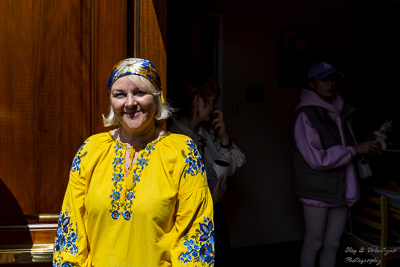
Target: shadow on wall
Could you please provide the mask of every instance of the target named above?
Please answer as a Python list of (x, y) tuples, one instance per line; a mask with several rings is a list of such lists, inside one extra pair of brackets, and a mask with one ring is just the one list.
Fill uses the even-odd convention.
[[(17, 254), (4, 252), (8, 248), (14, 248), (17, 246), (31, 247), (33, 243), (29, 230), (16, 230), (13, 228), (18, 226), (25, 227), (28, 223), (20, 206), (17, 200), (5, 183), (0, 178), (0, 263), (2, 267), (4, 263), (17, 263), (23, 261), (30, 260), (30, 256), (25, 253), (17, 257)], [(20, 257), (28, 257), (28, 259), (23, 259)]]

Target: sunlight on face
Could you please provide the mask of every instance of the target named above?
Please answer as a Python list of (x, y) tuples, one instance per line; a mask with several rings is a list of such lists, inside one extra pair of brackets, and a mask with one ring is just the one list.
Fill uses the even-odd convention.
[(116, 117), (124, 129), (130, 132), (145, 131), (152, 124), (154, 124), (154, 117), (156, 106), (154, 96), (149, 93), (143, 91), (134, 83), (128, 79), (128, 75), (118, 79), (113, 85), (111, 89), (111, 105), (114, 111)]

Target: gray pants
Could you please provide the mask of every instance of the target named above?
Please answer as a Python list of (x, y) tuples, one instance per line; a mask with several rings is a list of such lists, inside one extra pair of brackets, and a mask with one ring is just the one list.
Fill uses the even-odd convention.
[(304, 239), (303, 247), (301, 253), (301, 267), (315, 267), (316, 258), (318, 251), (321, 250), (319, 262), (319, 267), (334, 267), (336, 263), (336, 257), (337, 251), (340, 245), (340, 240), (343, 233), (348, 213), (348, 208), (346, 207), (331, 208), (323, 207), (312, 207), (303, 204), (305, 225), (306, 229)]

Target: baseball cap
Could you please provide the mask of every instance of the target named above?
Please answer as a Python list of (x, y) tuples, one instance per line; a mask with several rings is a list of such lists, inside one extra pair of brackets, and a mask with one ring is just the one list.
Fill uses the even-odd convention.
[(308, 73), (308, 80), (312, 79), (313, 78), (319, 79), (319, 80), (324, 78), (330, 74), (336, 74), (341, 78), (345, 77), (344, 76), (343, 73), (336, 70), (336, 69), (331, 63), (322, 61), (323, 62), (318, 62), (311, 66)]

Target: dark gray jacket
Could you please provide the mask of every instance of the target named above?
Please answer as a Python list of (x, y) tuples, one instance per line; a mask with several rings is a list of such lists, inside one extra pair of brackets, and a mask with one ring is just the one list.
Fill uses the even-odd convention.
[[(298, 149), (292, 132), (292, 162), (294, 170), (292, 179), (292, 183), (294, 191), (298, 196), (311, 199), (341, 204), (346, 204), (346, 187), (345, 166), (329, 170), (320, 171), (312, 169), (302, 156)], [(328, 114), (326, 109), (318, 106), (305, 106), (299, 108), (296, 112), (294, 121), (296, 121), (298, 114), (302, 112), (306, 114), (311, 123), (321, 137), (322, 147), (326, 149), (336, 145), (343, 145), (341, 139), (338, 127)], [(346, 145), (352, 144), (353, 140), (346, 124), (349, 115), (345, 108), (342, 113), (342, 121)]]

